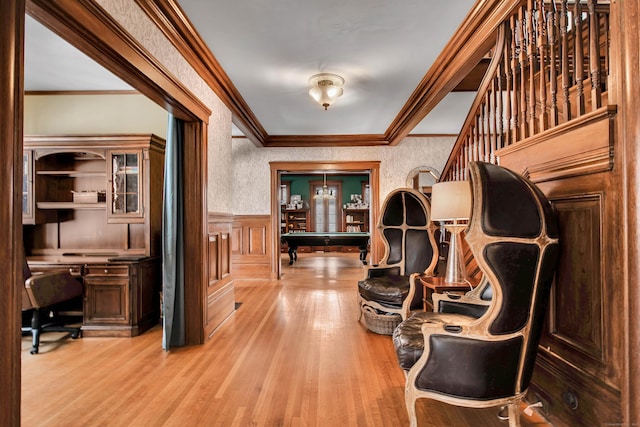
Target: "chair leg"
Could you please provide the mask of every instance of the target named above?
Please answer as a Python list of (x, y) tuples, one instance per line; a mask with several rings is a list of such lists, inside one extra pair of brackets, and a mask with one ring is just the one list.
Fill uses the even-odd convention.
[[(408, 385), (405, 388), (405, 402), (410, 424), (408, 425), (411, 427), (418, 427), (417, 420), (416, 407), (415, 409), (416, 400), (413, 389), (412, 391)], [(406, 370), (405, 373), (406, 375)]]
[(23, 333), (30, 332), (32, 336), (32, 346), (30, 350), (30, 354), (39, 354), (39, 346), (41, 334), (46, 331), (57, 332), (64, 332), (69, 333), (72, 339), (76, 339), (82, 335), (81, 327), (68, 327), (54, 323), (43, 325), (41, 319), (41, 309), (36, 309), (32, 311), (31, 324), (30, 328), (22, 327)]
[(515, 400), (515, 401), (508, 404), (509, 422), (509, 427), (520, 427), (520, 413), (519, 408), (520, 404), (520, 400)]

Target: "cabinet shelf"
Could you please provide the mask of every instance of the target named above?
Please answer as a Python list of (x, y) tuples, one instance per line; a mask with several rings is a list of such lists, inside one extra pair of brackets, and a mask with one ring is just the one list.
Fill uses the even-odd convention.
[(37, 202), (36, 204), (38, 209), (69, 210), (74, 210), (93, 209), (95, 210), (106, 209), (106, 202), (90, 203), (59, 202)]
[(91, 172), (75, 171), (54, 171), (40, 170), (36, 172), (36, 175), (59, 176), (66, 177), (106, 177), (106, 171), (95, 171)]
[(281, 233), (297, 232), (301, 232), (308, 231), (309, 215), (309, 209), (297, 209), (293, 210), (289, 209), (282, 209), (281, 214)]

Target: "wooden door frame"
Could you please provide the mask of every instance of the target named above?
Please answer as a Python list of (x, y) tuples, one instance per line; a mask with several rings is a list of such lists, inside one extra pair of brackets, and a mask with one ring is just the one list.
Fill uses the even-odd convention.
[(369, 171), (370, 190), (371, 194), (370, 209), (371, 239), (371, 259), (377, 259), (381, 246), (376, 227), (378, 220), (380, 201), (379, 193), (380, 189), (380, 161), (318, 161), (296, 162), (283, 162), (275, 161), (270, 163), (270, 174), (271, 226), (272, 244), (271, 275), (275, 278), (281, 279), (280, 246), (280, 241), (278, 237), (280, 232), (280, 217), (279, 188), (282, 172), (310, 173), (334, 170), (345, 171)]
[(186, 345), (204, 343), (204, 307), (206, 302), (205, 291), (208, 276), (207, 249), (208, 240), (207, 231), (207, 124), (212, 111), (193, 94), (137, 41), (111, 16), (95, 2), (87, 2), (40, 0), (26, 0), (27, 13), (154, 102), (176, 117), (185, 121), (183, 153), (186, 173), (183, 187), (185, 216), (184, 221), (184, 232), (190, 239), (185, 239), (184, 260), (185, 303), (188, 307), (185, 322)]
[(21, 270), (23, 245), (22, 240), (22, 219), (21, 204), (23, 126), (23, 63), (24, 29), (24, 0), (2, 0), (0, 4), (0, 69), (4, 78), (0, 79), (0, 156), (4, 164), (0, 172), (0, 234), (5, 242), (0, 247), (0, 269), (5, 277), (0, 283), (0, 300), (3, 307), (0, 311), (0, 347), (2, 351), (0, 357), (0, 417), (7, 426), (20, 427), (21, 355), (21, 291), (24, 280)]

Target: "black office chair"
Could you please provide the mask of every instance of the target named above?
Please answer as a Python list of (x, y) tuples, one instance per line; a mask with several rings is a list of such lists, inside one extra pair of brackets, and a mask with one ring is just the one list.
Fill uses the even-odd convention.
[(444, 312), (417, 312), (397, 326), (392, 337), (401, 368), (406, 371), (405, 401), (412, 427), (417, 425), (415, 403), (418, 398), (428, 398), (460, 406), (479, 408), (508, 405), (510, 427), (519, 425), (519, 403), (525, 396), (531, 379), (559, 251), (558, 232), (555, 217), (550, 204), (537, 187), (519, 175), (499, 166), (475, 161), (469, 166), (473, 197), (473, 210), (465, 238), (484, 276), (477, 292), (457, 300), (447, 297), (434, 301), (434, 307)]
[[(30, 353), (35, 354), (39, 353), (40, 336), (42, 332), (68, 332), (71, 338), (75, 339), (81, 336), (81, 327), (67, 327), (63, 325), (64, 321), (55, 315), (66, 304), (83, 297), (83, 285), (68, 272), (64, 271), (47, 272), (33, 275), (27, 263), (26, 258), (24, 258), (23, 266), (24, 284), (22, 291), (22, 312), (30, 316), (30, 326), (22, 326), (22, 333), (32, 333), (32, 345)], [(51, 313), (54, 317), (48, 317)]]

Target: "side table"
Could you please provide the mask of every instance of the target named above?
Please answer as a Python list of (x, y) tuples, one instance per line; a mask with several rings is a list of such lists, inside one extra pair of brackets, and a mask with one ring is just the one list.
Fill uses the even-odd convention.
[(460, 283), (451, 283), (445, 282), (445, 277), (420, 276), (419, 279), (423, 287), (423, 311), (433, 310), (433, 305), (431, 297), (432, 293), (441, 293), (448, 292), (465, 293), (473, 289), (477, 285), (472, 283), (471, 284), (467, 283), (462, 284)]

